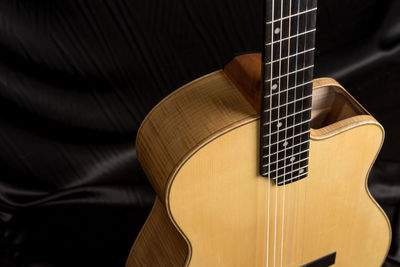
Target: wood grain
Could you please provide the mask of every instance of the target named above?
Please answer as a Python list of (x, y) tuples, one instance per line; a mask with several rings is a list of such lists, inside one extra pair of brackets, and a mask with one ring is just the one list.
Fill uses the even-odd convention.
[[(172, 216), (176, 224), (185, 235), (192, 247), (190, 266), (282, 266), (300, 266), (333, 252), (337, 252), (336, 266), (380, 266), (384, 259), (390, 243), (390, 228), (387, 220), (370, 196), (366, 184), (366, 178), (382, 142), (382, 131), (380, 126), (372, 120), (362, 125), (353, 123), (336, 131), (335, 135), (320, 140), (318, 136), (311, 136), (309, 176), (305, 179), (286, 186), (278, 187), (258, 175), (257, 161), (259, 122), (255, 120), (220, 136), (200, 149), (182, 165), (171, 184), (169, 207)], [(269, 261), (266, 265), (267, 243)]]
[(233, 84), (221, 70), (200, 78), (182, 87), (166, 98), (155, 107), (144, 120), (138, 132), (136, 143), (138, 157), (141, 164), (161, 201), (165, 201), (165, 192), (168, 178), (178, 162), (184, 158), (185, 154), (189, 152), (191, 148), (222, 129), (239, 121), (257, 116), (256, 112), (251, 106), (235, 88)]
[[(334, 251), (338, 251), (337, 266), (378, 266), (384, 259), (390, 245), (390, 227), (387, 218), (368, 192), (366, 178), (383, 140), (383, 128), (339, 85), (331, 79), (319, 79), (314, 82), (313, 115), (310, 150), (310, 173), (308, 178), (284, 187), (276, 188), (269, 180), (258, 176), (258, 113), (243, 95), (247, 89), (238, 89), (239, 83), (231, 80), (223, 71), (217, 71), (184, 86), (168, 97), (155, 107), (142, 124), (137, 139), (138, 157), (160, 200), (156, 204), (158, 210), (165, 210), (159, 224), (153, 215), (149, 218), (134, 245), (127, 262), (127, 266), (161, 266), (169, 253), (187, 251), (185, 266), (260, 266), (266, 263), (266, 246), (269, 246), (269, 267), (275, 254), (275, 264), (282, 262), (284, 266), (295, 266), (318, 258)], [(284, 239), (276, 238), (275, 246), (270, 239), (266, 241), (268, 195), (270, 200), (270, 212), (277, 212), (276, 234)], [(147, 244), (155, 242), (168, 242), (168, 253), (155, 245), (149, 257)], [(270, 232), (275, 230), (275, 216), (269, 216)], [(163, 235), (168, 236), (174, 232), (176, 236), (173, 242), (160, 239)], [(282, 221), (290, 222), (297, 227), (281, 227)], [(176, 232), (165, 226), (167, 219), (175, 228)], [(151, 235), (149, 229), (156, 231), (157, 235)], [(274, 254), (270, 247), (278, 247)]]
[(144, 227), (139, 234), (136, 240), (136, 245), (132, 247), (127, 261), (126, 266), (163, 266), (167, 267), (180, 266), (184, 266), (188, 260), (189, 250), (186, 242), (173, 225), (165, 209), (160, 200), (156, 198), (154, 205), (148, 219), (147, 219)]
[(260, 113), (261, 107), (261, 93), (262, 89), (261, 68), (261, 54), (257, 53), (253, 53), (251, 54), (247, 54), (241, 55), (236, 57), (224, 67), (224, 72), (230, 79), (234, 83), (241, 93), (257, 112)]

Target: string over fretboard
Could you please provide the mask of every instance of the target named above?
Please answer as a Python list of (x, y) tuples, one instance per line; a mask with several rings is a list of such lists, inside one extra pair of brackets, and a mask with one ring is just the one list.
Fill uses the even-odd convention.
[(308, 166), (310, 131), (311, 104), (316, 22), (317, 0), (266, 0), (265, 11), (265, 21), (263, 59), (263, 101), (262, 105), (260, 142), (261, 146), (260, 169), (261, 175), (275, 180), (278, 185), (283, 185), (304, 178), (308, 175)]

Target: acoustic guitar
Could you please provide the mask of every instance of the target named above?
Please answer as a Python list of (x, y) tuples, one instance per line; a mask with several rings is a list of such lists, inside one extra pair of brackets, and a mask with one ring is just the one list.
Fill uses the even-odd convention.
[(313, 80), (314, 48), (317, 0), (265, 0), (263, 54), (247, 54), (236, 57), (223, 69), (201, 77), (178, 89), (158, 104), (143, 121), (137, 136), (137, 152), (140, 162), (157, 194), (154, 206), (131, 250), (126, 266), (294, 266), (380, 266), (387, 255), (391, 239), (391, 229), (387, 217), (370, 194), (367, 185), (367, 177), (383, 143), (384, 129), (345, 89), (334, 80), (327, 78)]

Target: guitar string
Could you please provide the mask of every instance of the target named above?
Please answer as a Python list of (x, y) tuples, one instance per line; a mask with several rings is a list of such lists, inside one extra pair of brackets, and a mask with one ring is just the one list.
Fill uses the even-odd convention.
[[(289, 196), (289, 201), (288, 199), (289, 204), (288, 213), (289, 213), (288, 224), (288, 234), (287, 238), (288, 242), (288, 248), (290, 245), (290, 236), (291, 216), (291, 210), (292, 190), (292, 186), (289, 186), (289, 191), (290, 189)], [(288, 32), (288, 36), (292, 35), (291, 34), (292, 6), (292, 0), (289, 0), (289, 19), (288, 23), (289, 27)], [(291, 43), (289, 38), (288, 43), (288, 48), (287, 67), (287, 71), (289, 74), (290, 70), (290, 51)], [(289, 76), (287, 79), (287, 87), (288, 89), (290, 85), (289, 80)], [(287, 258), (288, 259), (287, 263), (289, 264), (290, 254), (290, 249)], [(287, 128), (288, 117), (286, 117), (286, 122), (285, 124)], [(288, 105), (286, 108), (286, 116), (288, 113)], [(285, 131), (285, 139), (287, 139), (287, 131)], [(286, 173), (284, 171), (284, 182), (286, 177)], [(286, 153), (286, 149), (284, 158), (287, 158)], [(289, 93), (287, 93), (287, 103), (288, 101), (288, 97)], [(285, 160), (283, 165), (286, 167), (285, 164), (286, 160)], [(291, 170), (293, 171), (293, 164)], [(282, 246), (283, 244), (283, 239), (282, 241)], [(282, 258), (281, 262), (281, 264), (283, 260)], [(292, 176), (293, 178), (293, 174), (292, 172)], [(283, 254), (283, 250), (281, 253)], [(284, 233), (283, 231), (282, 236)], [(294, 145), (293, 143), (292, 146)]]
[[(316, 49), (312, 48), (310, 49), (301, 51), (300, 53), (299, 51), (299, 55), (304, 54), (311, 52), (315, 50)], [(285, 60), (289, 58), (287, 57), (293, 57), (296, 55), (289, 55), (291, 56), (287, 56), (282, 58), (278, 60), (274, 60), (272, 63), (276, 63), (280, 61), (279, 60)]]
[[(304, 71), (315, 66), (311, 65), (309, 66), (305, 67), (307, 68), (296, 70), (298, 71), (294, 71), (290, 73), (286, 74), (282, 76), (281, 75), (276, 77), (273, 78), (275, 79), (280, 79), (284, 77), (288, 76), (292, 74), (296, 74), (294, 73), (296, 72)], [(297, 53), (299, 54), (296, 54), (297, 57), (300, 53)], [(265, 81), (268, 82), (268, 81), (269, 80)]]
[[(274, 246), (275, 248), (277, 230), (276, 232), (277, 225), (278, 207), (278, 188), (279, 178), (277, 178), (276, 181), (275, 188), (276, 186), (275, 199), (275, 213), (276, 211), (275, 220), (275, 241)], [(283, 31), (282, 24), (283, 20), (280, 20), (280, 42), (279, 44), (280, 48), (279, 59), (283, 58), (282, 57), (282, 45)], [(284, 1), (285, 0), (281, 0), (280, 7), (280, 18), (283, 18)], [(276, 147), (277, 151), (279, 150), (279, 146), (280, 138), (279, 133), (277, 133), (277, 138)], [(279, 75), (282, 76), (282, 60), (279, 60)], [(276, 168), (276, 176), (279, 176), (278, 164), (277, 162), (275, 166)], [(281, 78), (279, 78), (279, 91), (281, 91), (282, 87)], [(278, 110), (278, 122), (280, 119), (280, 108)], [(280, 102), (281, 97), (278, 97), (278, 107), (280, 107)], [(282, 263), (282, 245), (281, 247), (281, 265)], [(285, 184), (282, 189), (284, 193), (285, 191)], [(283, 226), (283, 222), (281, 226), (281, 232), (282, 230)], [(283, 181), (285, 181), (285, 177), (283, 175)], [(282, 214), (284, 214), (284, 210), (283, 209)], [(275, 258), (274, 260), (274, 267), (275, 265)], [(286, 104), (286, 108), (287, 110), (287, 106)], [(285, 153), (286, 155), (286, 151), (285, 149)], [(281, 237), (283, 238), (282, 234)], [(284, 202), (284, 197), (283, 200)]]
[[(283, 20), (288, 19), (294, 17), (298, 17), (296, 16), (302, 15), (308, 12), (314, 11), (318, 10), (316, 9), (318, 8), (315, 8), (307, 10), (307, 12), (305, 11), (299, 13), (293, 14), (292, 15), (281, 18), (274, 21), (275, 22), (282, 19)], [(269, 24), (273, 22), (268, 22), (265, 24)]]
[[(270, 216), (270, 189), (271, 185), (270, 174), (271, 167), (270, 166), (271, 159), (269, 156), (268, 162), (269, 162), (268, 167), (268, 175), (267, 179), (268, 187), (267, 214), (267, 240), (266, 261), (266, 266), (268, 267), (269, 265), (269, 248)], [(273, 45), (271, 45), (271, 55), (270, 59), (271, 63), (270, 68), (270, 95), (272, 95), (272, 81), (273, 65), (272, 60), (273, 62)], [(274, 21), (274, 4), (275, 0), (271, 0), (271, 6), (272, 4), (271, 13), (271, 17), (272, 21)], [(272, 23), (270, 27), (271, 27), (271, 42), (273, 42), (273, 23)], [(269, 127), (269, 144), (271, 143), (271, 127)], [(271, 116), (272, 112), (269, 113), (269, 121), (273, 120), (272, 119)], [(272, 102), (270, 98), (270, 111), (272, 110)], [(271, 147), (269, 145), (269, 152), (268, 154), (270, 155), (271, 151)], [(266, 10), (267, 8), (268, 10), (268, 5), (266, 3)], [(265, 13), (269, 11), (265, 10)]]
[[(275, 267), (276, 265), (277, 242), (277, 227), (278, 205), (278, 187), (279, 179), (280, 178), (276, 179), (275, 188), (275, 198), (274, 219), (274, 253), (273, 266)], [(280, 39), (279, 46), (279, 58), (283, 57), (282, 56), (282, 35), (283, 31), (282, 26), (282, 20), (280, 20), (279, 32), (278, 33), (275, 28), (273, 32), (277, 35), (279, 33), (279, 41)], [(279, 122), (280, 116), (280, 97), (278, 97), (278, 109), (277, 116)], [(280, 17), (283, 17), (283, 0), (281, 0), (280, 3)], [(279, 64), (279, 76), (281, 77), (282, 75), (282, 62), (280, 59)], [(280, 77), (278, 80), (278, 89), (280, 92), (281, 88), (281, 79)], [(277, 140), (276, 149), (279, 150), (279, 134), (277, 134)], [(277, 177), (278, 175), (278, 171), (276, 170), (275, 172)], [(277, 126), (278, 131), (279, 131), (279, 127)], [(271, 144), (270, 142), (270, 146), (271, 148)], [(278, 122), (277, 125), (279, 124)], [(270, 129), (272, 128), (271, 126)]]
[[(273, 93), (273, 95), (271, 96), (280, 95), (282, 93), (286, 93), (284, 92), (289, 91), (295, 88), (293, 87), (289, 87), (291, 88), (285, 89), (285, 90), (281, 92)], [(312, 82), (307, 82), (304, 84), (297, 85), (300, 86), (304, 86)], [(264, 125), (266, 125), (269, 123), (264, 123)], [(267, 98), (266, 96), (263, 98)]]
[[(304, 193), (303, 206), (303, 227), (305, 226), (306, 218), (306, 207), (307, 201), (306, 203), (307, 191), (307, 187), (306, 185), (304, 190), (303, 188)], [(301, 262), (303, 262), (304, 258), (304, 254), (305, 236), (304, 231), (301, 232), (303, 232), (302, 237), (302, 249)], [(305, 30), (307, 30), (308, 16), (309, 15), (306, 15), (305, 24)], [(304, 50), (306, 49), (307, 45), (307, 39), (305, 36), (304, 45)], [(303, 68), (306, 64), (306, 57), (304, 54), (304, 59)], [(306, 0), (306, 11), (308, 8), (309, 0)], [(305, 80), (305, 76), (303, 72), (303, 84)], [(302, 104), (302, 111), (304, 108), (304, 104), (303, 106), (304, 101), (303, 99)], [(304, 89), (302, 92), (302, 98), (304, 95)], [(301, 135), (300, 139), (301, 143), (303, 138)], [(303, 121), (303, 116), (301, 116), (301, 121)], [(306, 119), (309, 121), (309, 118)], [(306, 112), (310, 112), (312, 111), (308, 111)], [(308, 135), (308, 139), (309, 141), (309, 137)], [(311, 2), (312, 4), (314, 3), (312, 2)], [(313, 5), (312, 5), (313, 7), (315, 6)], [(306, 183), (305, 180), (304, 183)]]
[[(298, 204), (295, 200), (296, 204), (296, 208), (295, 206), (296, 213), (294, 224), (295, 232), (293, 240), (293, 247), (295, 250), (296, 245), (297, 233), (297, 224), (298, 226), (297, 219)], [(297, 71), (298, 67), (298, 58), (299, 42), (299, 38), (297, 35), (296, 39), (296, 53), (295, 68)], [(296, 85), (297, 87), (297, 73), (296, 71), (294, 83), (295, 87), (294, 98), (295, 100), (297, 97), (297, 90)], [(297, 19), (297, 34), (300, 32), (300, 16), (298, 16)], [(301, 12), (300, 11), (301, 4), (301, 0), (298, 0), (297, 7), (297, 13)], [(295, 183), (296, 192), (295, 195), (297, 201), (298, 191), (298, 183)], [(294, 263), (296, 266), (296, 251), (294, 251)], [(294, 125), (296, 120), (293, 116), (293, 123)], [(294, 105), (294, 110), (296, 110), (296, 101)], [(294, 146), (292, 149), (292, 155), (294, 152)], [(294, 135), (294, 127), (293, 130), (292, 135)], [(293, 172), (292, 173), (291, 177), (293, 178)], [(294, 138), (293, 137), (292, 142), (294, 142)], [(291, 168), (293, 170), (293, 164)]]
[[(281, 257), (280, 261), (281, 263), (281, 267), (283, 266), (283, 258), (284, 239), (285, 219), (285, 209), (286, 187), (286, 170), (285, 161), (284, 164), (283, 178), (282, 209), (282, 217), (281, 238)], [(290, 39), (288, 40), (287, 63), (287, 73), (290, 73)], [(291, 1), (293, 0), (289, 0), (289, 13), (288, 32), (288, 36), (292, 35), (291, 34)], [(288, 105), (286, 105), (285, 127), (287, 127), (288, 117)], [(287, 90), (286, 95), (286, 103), (290, 102), (289, 101), (289, 93)], [(286, 88), (289, 88), (289, 75), (286, 82)], [(287, 130), (285, 130), (285, 137), (284, 139), (286, 142), (287, 138)], [(284, 158), (286, 158), (287, 157), (286, 152), (287, 151), (285, 148), (284, 153)], [(288, 3), (283, 0), (281, 5), (284, 6), (284, 3)], [(279, 166), (277, 163), (277, 170)], [(282, 61), (285, 59), (281, 59)]]
[[(299, 195), (303, 194), (303, 203), (302, 207), (303, 211), (298, 216), (301, 214), (303, 217), (303, 227), (305, 226), (306, 216), (305, 211), (306, 213), (306, 204), (307, 186), (305, 186), (306, 181), (305, 179), (302, 183), (297, 186), (301, 187), (300, 194), (298, 194), (299, 199), (298, 203), (302, 203), (300, 201), (301, 196)], [(301, 231), (301, 239), (296, 237), (302, 245), (301, 248), (301, 259), (300, 257), (301, 262), (303, 262), (304, 256), (304, 247), (305, 235), (304, 231)], [(305, 22), (304, 27), (306, 31), (307, 29), (308, 21), (308, 17), (306, 14), (305, 18)], [(307, 39), (305, 36), (304, 41), (304, 46), (306, 49), (307, 45)], [(304, 56), (303, 59), (303, 66), (307, 65), (306, 64), (306, 56)], [(304, 100), (302, 100), (301, 103), (301, 109), (304, 110)], [(309, 1), (307, 0), (306, 1), (306, 10), (308, 10), (309, 5)], [(306, 78), (305, 73), (303, 73), (303, 77), (302, 78), (303, 82), (304, 82)], [(300, 136), (300, 142), (302, 142), (304, 136)], [(304, 87), (301, 93), (302, 93), (302, 98), (304, 95)], [(303, 116), (300, 117), (302, 123), (304, 119)], [(309, 149), (308, 147), (307, 152), (307, 156), (308, 158)], [(309, 142), (309, 136), (308, 134), (307, 141)], [(311, 119), (307, 118), (307, 122), (311, 121), (309, 120)], [(298, 236), (299, 232), (297, 229), (297, 234)], [(307, 133), (310, 134), (310, 131)], [(312, 93), (311, 91), (311, 95), (312, 97)], [(301, 218), (298, 219), (301, 220)]]

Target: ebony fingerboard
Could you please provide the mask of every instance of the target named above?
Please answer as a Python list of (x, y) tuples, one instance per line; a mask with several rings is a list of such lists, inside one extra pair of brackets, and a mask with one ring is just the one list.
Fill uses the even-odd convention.
[(307, 177), (308, 173), (310, 130), (311, 104), (315, 40), (317, 0), (265, 0), (265, 21), (263, 59), (263, 91), (260, 134), (261, 151), (260, 156), (260, 172), (262, 176), (272, 178), (279, 185), (287, 184), (298, 180)]

